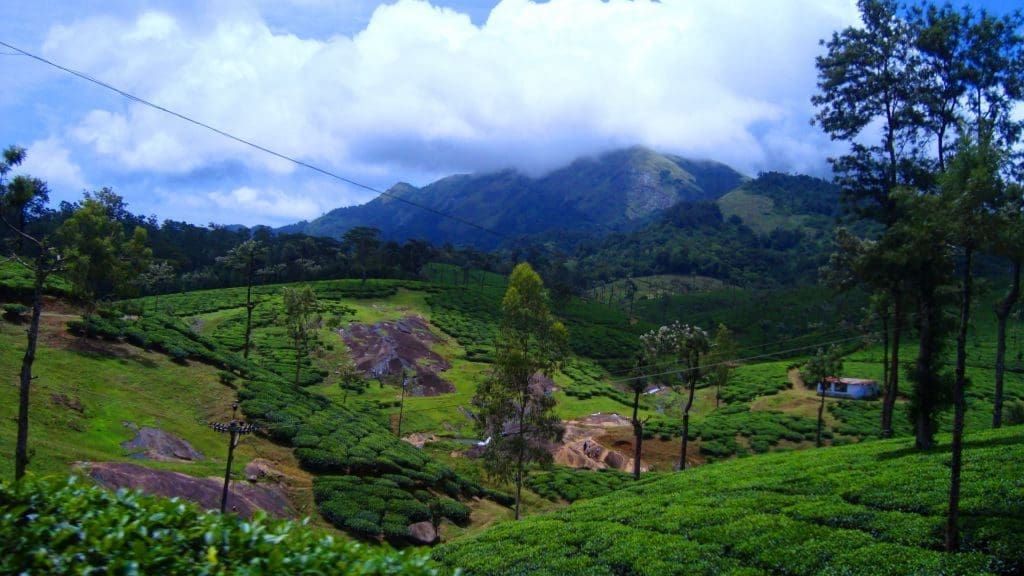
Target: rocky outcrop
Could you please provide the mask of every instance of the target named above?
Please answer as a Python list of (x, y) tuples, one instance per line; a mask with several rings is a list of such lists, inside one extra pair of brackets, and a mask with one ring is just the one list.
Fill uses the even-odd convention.
[(122, 447), (131, 452), (130, 457), (160, 461), (199, 461), (205, 459), (204, 455), (193, 447), (185, 440), (173, 434), (154, 427), (146, 427), (138, 428), (133, 422), (124, 422), (125, 426), (136, 431), (136, 436), (131, 440), (121, 443)]

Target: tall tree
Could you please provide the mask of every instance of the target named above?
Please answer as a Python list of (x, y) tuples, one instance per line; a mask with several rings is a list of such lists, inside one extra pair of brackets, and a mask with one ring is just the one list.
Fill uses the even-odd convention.
[[(878, 221), (886, 231), (899, 219), (898, 205), (891, 196), (899, 187), (914, 184), (921, 174), (919, 152), (916, 146), (921, 128), (919, 60), (915, 57), (912, 26), (901, 14), (896, 0), (858, 0), (862, 25), (837, 32), (824, 44), (827, 53), (817, 58), (819, 92), (811, 99), (817, 110), (815, 120), (832, 139), (850, 142), (850, 152), (830, 160), (846, 204), (854, 213)], [(871, 276), (861, 280), (876, 290), (886, 293), (891, 304), (891, 338), (884, 339), (891, 346), (881, 421), (882, 436), (891, 436), (892, 413), (899, 386), (899, 357), (907, 294), (899, 263), (884, 263), (885, 252), (875, 253), (875, 266), (860, 268), (871, 271)], [(868, 145), (861, 142), (880, 131), (880, 143)]]
[(251, 338), (252, 314), (254, 306), (252, 299), (252, 288), (255, 277), (258, 271), (258, 261), (264, 256), (266, 251), (263, 244), (256, 240), (247, 240), (229, 250), (227, 254), (217, 258), (217, 262), (221, 263), (243, 272), (246, 279), (246, 327), (244, 339), (243, 357), (248, 360)]
[(168, 261), (152, 262), (148, 270), (140, 276), (141, 283), (146, 287), (146, 291), (154, 295), (154, 311), (159, 312), (159, 296), (163, 289), (175, 278), (175, 274), (173, 266)]
[(710, 384), (715, 387), (715, 398), (716, 408), (718, 407), (722, 398), (722, 391), (727, 385), (732, 369), (732, 364), (736, 358), (737, 347), (733, 334), (725, 325), (720, 323), (717, 327), (708, 360), (707, 376)]
[(342, 238), (342, 249), (348, 256), (350, 260), (354, 260), (360, 270), (362, 282), (366, 282), (368, 268), (376, 262), (379, 257), (378, 251), (381, 243), (379, 229), (366, 226), (357, 226), (347, 231)]
[(995, 313), (997, 320), (997, 336), (994, 381), (995, 388), (994, 392), (992, 426), (998, 429), (1002, 424), (1003, 408), (1007, 321), (1020, 296), (1021, 266), (1024, 259), (1024, 220), (1022, 216), (1024, 192), (1019, 185), (1014, 184), (1007, 195), (1010, 199), (999, 214), (1003, 221), (997, 228), (996, 238), (993, 244), (995, 254), (1005, 256), (1010, 262), (1010, 285), (1005, 295), (995, 304)]
[[(7, 208), (23, 206), (23, 199), (5, 183), (5, 177), (13, 167), (21, 163), (25, 156), (23, 148), (9, 147), (4, 153), (4, 160), (0, 165), (0, 219), (5, 227), (13, 232), (10, 258), (32, 271), (33, 279), (32, 311), (29, 327), (26, 334), (26, 349), (22, 359), (19, 381), (19, 397), (15, 454), (15, 481), (20, 480), (24, 475), (28, 465), (29, 406), (33, 368), (36, 352), (43, 301), (43, 288), (48, 277), (62, 268), (63, 262), (60, 254), (47, 237), (31, 235), (24, 230), (23, 221), (12, 223), (4, 215)], [(26, 243), (32, 248), (26, 251)], [(36, 180), (26, 179), (31, 182)]]
[(515, 518), (520, 519), (521, 490), (527, 463), (549, 464), (551, 460), (548, 444), (561, 438), (563, 430), (559, 419), (553, 412), (554, 398), (544, 391), (538, 376), (550, 376), (559, 364), (566, 351), (568, 336), (565, 327), (551, 315), (541, 277), (526, 263), (520, 263), (512, 271), (502, 303), (502, 315), (496, 343), (496, 357), (492, 373), (479, 387), (473, 401), (478, 408), (477, 422), (482, 432), (491, 438), (484, 452), (484, 469), (494, 477), (515, 482)]
[(682, 435), (680, 457), (677, 466), (677, 470), (685, 470), (689, 430), (689, 417), (694, 403), (696, 383), (703, 377), (702, 360), (712, 347), (707, 333), (701, 328), (687, 324), (682, 324), (677, 321), (670, 325), (660, 327), (655, 333), (654, 338), (661, 353), (672, 355), (680, 366), (679, 379), (687, 394), (682, 410)]
[(321, 319), (317, 297), (309, 285), (304, 285), (298, 288), (286, 287), (282, 289), (282, 295), (285, 313), (286, 330), (292, 341), (295, 354), (295, 366), (294, 385), (299, 386), (301, 382), (301, 370), (303, 360), (315, 346)]

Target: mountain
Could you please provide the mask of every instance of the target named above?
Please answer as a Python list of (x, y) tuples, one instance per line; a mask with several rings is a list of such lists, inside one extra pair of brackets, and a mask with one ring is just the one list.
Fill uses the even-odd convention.
[(470, 245), (490, 250), (508, 239), (547, 232), (631, 230), (676, 203), (717, 199), (748, 179), (725, 164), (709, 161), (699, 161), (658, 153), (642, 147), (633, 147), (575, 161), (542, 177), (533, 178), (514, 170), (478, 175), (456, 175), (447, 177), (421, 188), (405, 183), (396, 184), (383, 195), (363, 205), (335, 209), (314, 220), (285, 227), (280, 231), (338, 237), (354, 226), (372, 226), (380, 229), (385, 238), (400, 240), (419, 238), (434, 242)]

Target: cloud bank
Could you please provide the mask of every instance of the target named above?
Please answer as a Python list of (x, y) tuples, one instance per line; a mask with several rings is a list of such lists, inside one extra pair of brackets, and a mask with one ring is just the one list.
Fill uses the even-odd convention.
[[(751, 174), (762, 169), (821, 171), (828, 140), (809, 124), (818, 40), (857, 20), (853, 0), (734, 1), (560, 0), (502, 0), (484, 22), (476, 26), (467, 15), (420, 0), (401, 0), (377, 8), (365, 28), (356, 34), (316, 38), (268, 26), (256, 8), (221, 10), (211, 24), (165, 12), (147, 12), (125, 18), (99, 17), (51, 28), (43, 47), (45, 55), (154, 102), (273, 149), (383, 187), (401, 179), (420, 183), (446, 173), (516, 168), (536, 175), (580, 156), (636, 143), (687, 156), (720, 160)], [(97, 107), (73, 121), (65, 136), (105, 163), (107, 169), (180, 176), (236, 161), (271, 182), (261, 190), (250, 183), (224, 187), (206, 194), (213, 207), (251, 199), (257, 214), (315, 214), (346, 202), (308, 192), (310, 175), (297, 172), (294, 166), (133, 102)], [(299, 201), (283, 191), (296, 178), (305, 196)], [(366, 200), (366, 194), (350, 190), (348, 201)]]

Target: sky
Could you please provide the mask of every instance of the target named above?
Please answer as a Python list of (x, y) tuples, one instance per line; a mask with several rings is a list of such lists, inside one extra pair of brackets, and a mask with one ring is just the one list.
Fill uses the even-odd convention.
[[(773, 170), (827, 175), (827, 157), (842, 150), (810, 123), (820, 39), (858, 22), (854, 0), (393, 0), (44, 0), (0, 3), (0, 40), (238, 137), (381, 191), (400, 181), (422, 186), (448, 174), (514, 169), (537, 176), (581, 157), (636, 144), (688, 157), (722, 161), (747, 174)], [(376, 194), (243, 145), (21, 55), (0, 48), (0, 147), (16, 143), (29, 151), (20, 171), (48, 181), (53, 202), (80, 200), (83, 191), (109, 187), (125, 198), (133, 212), (201, 224), (281, 225), (318, 216), (333, 208), (366, 202)], [(989, 0), (974, 3), (1000, 14), (1009, 10), (1009, 1)]]

